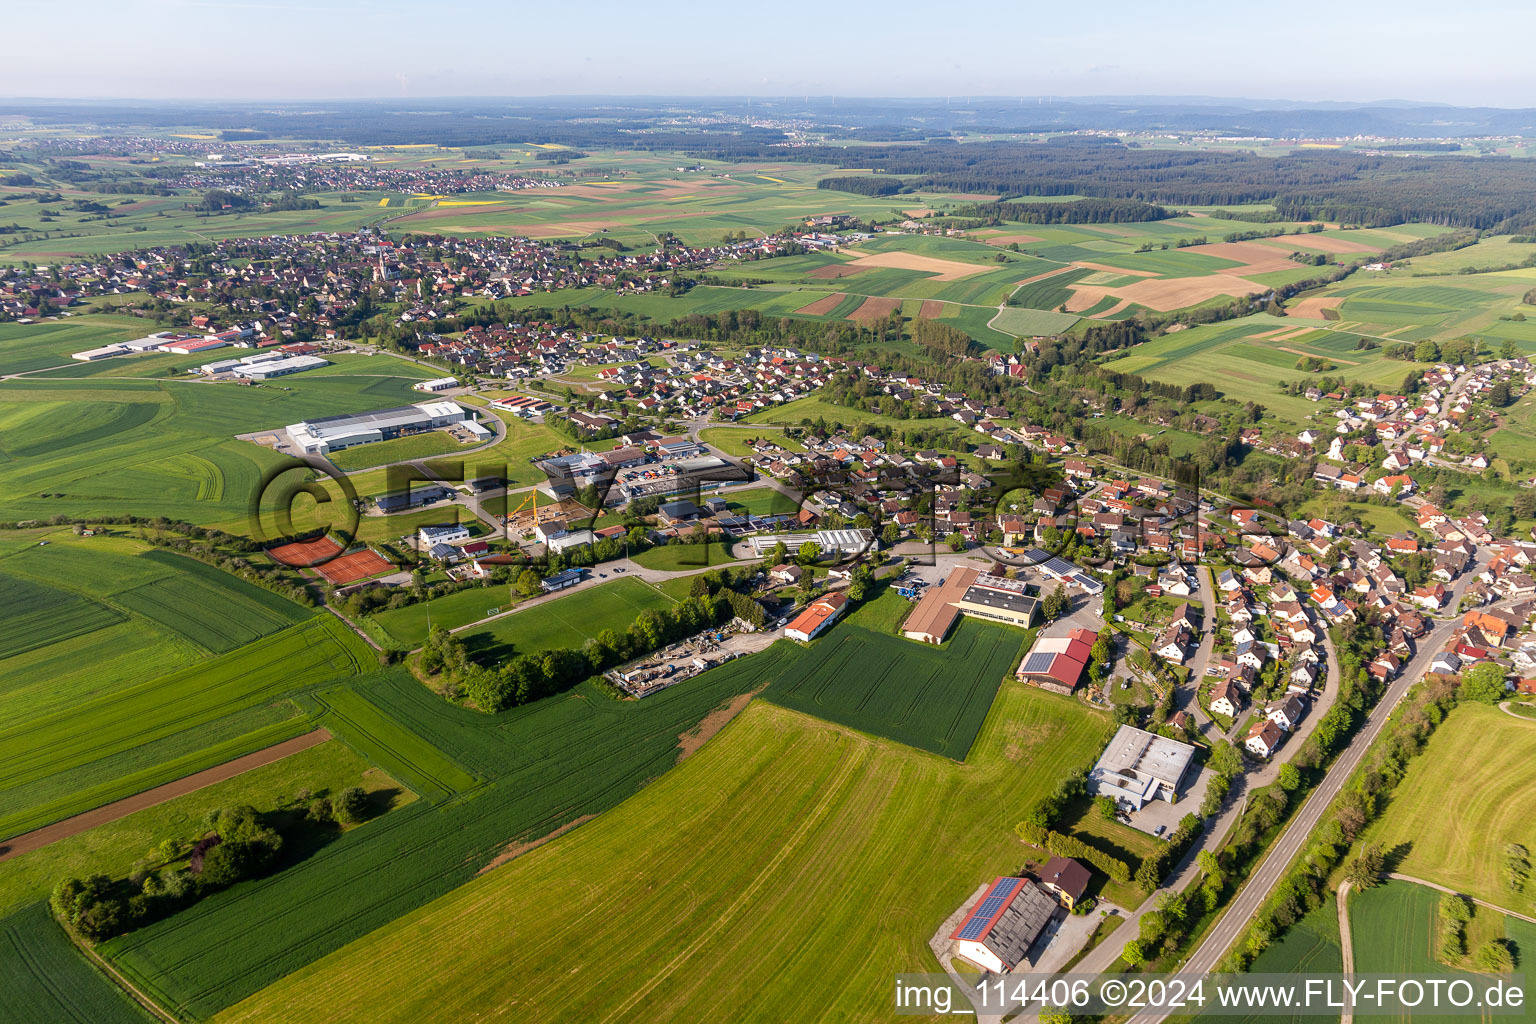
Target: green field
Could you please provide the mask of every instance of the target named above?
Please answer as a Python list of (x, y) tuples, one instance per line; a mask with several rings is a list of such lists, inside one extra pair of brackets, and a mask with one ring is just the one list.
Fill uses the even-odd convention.
[(1021, 337), (1057, 335), (1065, 332), (1078, 322), (1079, 316), (1075, 314), (1065, 314), (1046, 309), (1033, 309), (1020, 306), (1008, 306), (999, 311), (991, 324), (993, 329)]
[(201, 562), (162, 551), (150, 551), (138, 557), (167, 566), (174, 574), (113, 594), (114, 601), (211, 652), (222, 653), (310, 617), (316, 612)]
[(1404, 854), (1396, 870), (1445, 885), (1500, 905), (1514, 898), (1503, 886), (1503, 847), (1516, 842), (1536, 851), (1536, 821), (1519, 799), (1511, 799), (1510, 779), (1522, 777), (1525, 767), (1536, 761), (1536, 724), (1515, 719), (1492, 707), (1463, 703), (1436, 730), (1425, 750), (1412, 760), (1388, 807), (1361, 841), (1379, 842)]
[(361, 470), (389, 464), (444, 455), (466, 447), (444, 430), (430, 430), (403, 437), (350, 447), (327, 455), (328, 460), (339, 469), (346, 471)]
[(1337, 368), (1328, 373), (1394, 390), (1411, 370), (1423, 368), (1423, 364), (1386, 358), (1382, 349), (1356, 352), (1353, 348), (1357, 335), (1320, 329), (1280, 340), (1259, 335), (1321, 326), (1323, 322), (1258, 314), (1237, 320), (1199, 326), (1148, 341), (1105, 363), (1107, 369), (1138, 374), (1148, 379), (1183, 385), (1199, 381), (1212, 381), (1228, 399), (1261, 403), (1271, 415), (1299, 424), (1314, 417), (1321, 407), (1303, 397), (1288, 395), (1277, 386), (1280, 381), (1314, 381), (1319, 374), (1308, 374), (1294, 368), (1299, 360), (1308, 355), (1333, 362)]
[(732, 544), (712, 541), (709, 545), (691, 544), (669, 544), (648, 549), (633, 556), (633, 561), (644, 567), (660, 571), (691, 571), (728, 564), (736, 560), (731, 552)]
[(956, 429), (962, 429), (955, 421), (943, 418), (902, 420), (833, 404), (813, 396), (794, 400), (782, 405), (758, 411), (745, 418), (742, 422), (757, 424), (785, 424), (798, 425), (804, 420), (824, 419), (829, 424), (840, 423), (851, 430), (861, 424), (874, 424), (884, 426), (907, 426), (911, 427), (955, 425)]
[(0, 614), (6, 625), (4, 635), (0, 637), (0, 659), (5, 659), (91, 632), (123, 621), (122, 613), (105, 605), (70, 592), (0, 572)]
[[(1064, 767), (1081, 763), (1098, 749), (1108, 721), (1070, 700), (1006, 683), (966, 765), (756, 701), (699, 753), (599, 820), (525, 855), (276, 984), (217, 1018), (220, 1022), (316, 1020), (522, 1019), (531, 1004), (554, 1019), (878, 1019), (889, 1013), (889, 987), (847, 984), (847, 978), (935, 968), (927, 935), (983, 881), (1018, 869), (1023, 852), (1011, 828), (1031, 802), (1050, 790)], [(738, 673), (743, 685), (771, 675), (751, 658), (699, 678)], [(603, 949), (605, 955), (582, 958), (581, 984), (571, 984), (572, 950)], [(382, 976), (392, 979), (387, 989), (359, 982)]]
[(352, 675), (375, 658), (350, 629), (328, 615), (282, 630), (221, 656), (137, 685), (123, 687), (64, 708), (0, 726), (0, 835), (7, 837), (180, 777), (307, 731), (295, 708), (277, 699), (305, 687)]
[(936, 647), (846, 624), (836, 627), (809, 648), (797, 650), (766, 692), (767, 700), (837, 723), (964, 761), (1003, 679), (1009, 673), (1028, 635), (1025, 631), (964, 617), (944, 646)]
[[(0, 188), (0, 198), (6, 199), (5, 223), (16, 223), (34, 234), (46, 231), (51, 237), (25, 242), (8, 235), (0, 246), (0, 260), (41, 262), (152, 247), (181, 245), (218, 239), (331, 231), (348, 232), (372, 223), (389, 214), (377, 206), (377, 201), (342, 203), (341, 196), (322, 193), (311, 195), (323, 205), (320, 210), (230, 214), (207, 216), (183, 209), (187, 196), (114, 195), (59, 186), (55, 190), (67, 199), (85, 199), (112, 207), (112, 216), (100, 220), (63, 210), (57, 203), (41, 204), (34, 200), (7, 198), (11, 192), (32, 192), (36, 189)], [(40, 219), (44, 214), (56, 217), (51, 224)]]
[(151, 1024), (158, 1019), (140, 1007), (84, 957), (55, 922), (45, 902), (39, 902), (0, 920), (0, 1020), (46, 1024)]
[(371, 791), (392, 789), (394, 806), (403, 806), (415, 797), (341, 741), (330, 741), (302, 750), (279, 760), (51, 844), (27, 854), (0, 862), (0, 916), (9, 913), (46, 896), (61, 877), (84, 877), (97, 872), (116, 877), (126, 877), (149, 850), (168, 836), (189, 837), (209, 810), (246, 803), (256, 806), (274, 806), (306, 788), (316, 796), (330, 795), (354, 784)]
[[(107, 948), (119, 966), (176, 1012), (203, 1018), (470, 880), (509, 845), (539, 837), (580, 818), (615, 807), (646, 784), (667, 775), (679, 756), (681, 738), (724, 701), (757, 686), (778, 658), (772, 651), (703, 675), (638, 702), (615, 702), (588, 685), (513, 711), (490, 716), (448, 704), (399, 667), (358, 680), (350, 687), (386, 716), (486, 783), (442, 802), (424, 798), (344, 836), (280, 874), (213, 895), (173, 918), (112, 941)], [(220, 935), (240, 933), (242, 957), (223, 956)]]
[(147, 517), (166, 516), (251, 534), (249, 507), (260, 491), (263, 472), (296, 462), (255, 444), (234, 440), (235, 436), (316, 416), (390, 408), (421, 397), (410, 389), (416, 374), (406, 376), (297, 375), (278, 385), (243, 387), (185, 380), (140, 380), (98, 377), (90, 380), (23, 378), (0, 382), (0, 493), (5, 493), (7, 518), (136, 514)]
[(585, 640), (608, 628), (622, 633), (643, 610), (668, 608), (675, 602), (652, 586), (634, 577), (624, 577), (579, 592), (549, 600), (535, 607), (496, 619), (462, 634), (469, 650), (481, 659), (501, 660), (515, 653), (533, 653), (554, 648), (580, 648)]
[(792, 514), (799, 511), (801, 504), (782, 492), (770, 487), (754, 487), (726, 492), (723, 496), (727, 497), (732, 513), (737, 514), (769, 515), (778, 514)]

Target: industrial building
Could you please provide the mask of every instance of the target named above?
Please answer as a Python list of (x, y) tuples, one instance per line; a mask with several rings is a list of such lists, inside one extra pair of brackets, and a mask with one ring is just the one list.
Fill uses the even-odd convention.
[(1056, 898), (1028, 878), (998, 876), (951, 936), (956, 954), (978, 967), (994, 973), (1009, 972), (1028, 960), (1028, 953), (1060, 907)]
[(799, 533), (771, 534), (760, 534), (750, 538), (754, 556), (761, 557), (782, 541), (789, 551), (796, 552), (807, 541), (817, 544), (823, 557), (845, 558), (858, 556), (874, 549), (875, 545), (873, 531), (868, 529), (842, 529)]
[(452, 496), (453, 492), (441, 485), (431, 485), (420, 488), (411, 489), (401, 493), (381, 495), (377, 498), (376, 505), (381, 512), (392, 513), (427, 505)]
[(325, 454), (357, 445), (388, 439), (419, 431), (466, 421), (472, 415), (453, 401), (423, 403), (373, 412), (324, 417), (289, 425), (286, 429), (295, 446), (307, 454)]
[(910, 639), (933, 644), (941, 644), (961, 614), (1026, 628), (1033, 626), (1038, 616), (1041, 603), (1037, 586), (1026, 581), (999, 576), (982, 575), (975, 569), (963, 567), (953, 570), (942, 586), (931, 589), (921, 599), (903, 626), (903, 634)]
[(228, 373), (259, 380), (300, 372), (329, 364), (328, 360), (312, 355), (293, 355), (277, 351), (272, 351), (238, 358), (218, 360), (198, 367), (201, 373), (210, 376)]
[(458, 386), (457, 378), (446, 377), (418, 382), (412, 385), (413, 390), (431, 393), (446, 390)]
[(1108, 796), (1138, 811), (1154, 798), (1174, 802), (1195, 755), (1195, 746), (1122, 724), (1089, 775), (1089, 789), (1093, 794)]
[(420, 527), (418, 531), (418, 548), (422, 550), (428, 550), (436, 545), (460, 543), (469, 539), (470, 535), (467, 527), (459, 524), (445, 524), (443, 525), (425, 525)]

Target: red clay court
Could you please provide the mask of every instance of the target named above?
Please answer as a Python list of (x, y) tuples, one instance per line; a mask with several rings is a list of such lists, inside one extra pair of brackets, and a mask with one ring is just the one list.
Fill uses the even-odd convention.
[(352, 583), (384, 573), (394, 571), (395, 566), (368, 547), (362, 550), (347, 554), (315, 567), (315, 571), (332, 584), (341, 585)]
[(268, 549), (267, 554), (275, 560), (290, 567), (308, 567), (333, 558), (343, 550), (339, 544), (328, 536), (314, 540), (291, 543)]

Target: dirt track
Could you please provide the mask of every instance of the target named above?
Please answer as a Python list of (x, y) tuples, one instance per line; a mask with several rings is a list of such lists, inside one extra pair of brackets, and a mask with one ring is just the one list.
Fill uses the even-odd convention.
[(331, 739), (329, 731), (322, 728), (134, 795), (71, 817), (0, 843), (0, 862), (122, 818), (135, 812), (195, 791), (281, 759)]

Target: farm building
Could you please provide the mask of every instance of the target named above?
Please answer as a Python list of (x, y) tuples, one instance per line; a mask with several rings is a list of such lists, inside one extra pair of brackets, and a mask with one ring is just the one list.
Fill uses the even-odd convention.
[(1091, 650), (1098, 637), (1093, 631), (1077, 627), (1064, 636), (1040, 637), (1025, 656), (1018, 669), (1017, 677), (1055, 692), (1071, 694), (1081, 682), (1091, 658)]
[(1169, 739), (1129, 725), (1121, 725), (1089, 775), (1089, 789), (1096, 795), (1109, 796), (1138, 810), (1154, 799), (1176, 802), (1179, 789), (1193, 761), (1195, 749), (1192, 745)]
[(826, 595), (813, 602), (785, 628), (785, 634), (790, 638), (808, 642), (823, 632), (840, 617), (847, 607), (847, 597), (845, 593), (838, 591)]
[(976, 966), (995, 973), (1007, 972), (1026, 962), (1028, 953), (1059, 908), (1057, 899), (1027, 878), (998, 877), (951, 936), (955, 953)]
[(412, 385), (413, 390), (431, 393), (442, 391), (458, 386), (458, 381), (452, 377), (445, 377), (417, 382)]
[(126, 345), (119, 343), (80, 352), (73, 353), (71, 358), (80, 361), (93, 361), (119, 355), (126, 354), (131, 351)]
[(309, 420), (287, 426), (287, 432), (296, 445), (307, 454), (325, 454), (357, 445), (389, 439), (408, 433), (463, 422), (472, 415), (456, 403), (444, 401), (423, 403), (366, 413), (337, 415)]

